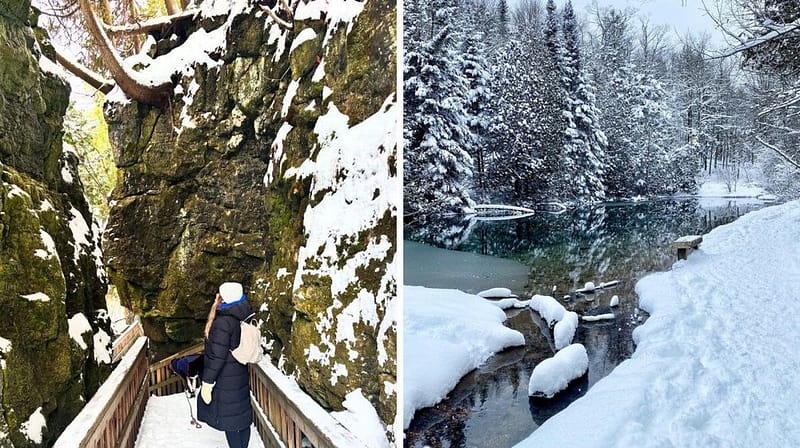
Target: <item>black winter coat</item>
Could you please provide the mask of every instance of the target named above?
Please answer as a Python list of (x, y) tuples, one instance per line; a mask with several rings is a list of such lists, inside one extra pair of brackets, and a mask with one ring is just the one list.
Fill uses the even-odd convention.
[(212, 402), (207, 406), (198, 393), (197, 398), (198, 419), (221, 431), (237, 431), (249, 427), (252, 422), (252, 409), (250, 399), (249, 371), (247, 366), (239, 363), (231, 354), (231, 350), (239, 345), (241, 333), (240, 322), (253, 313), (252, 306), (245, 300), (223, 308), (222, 304), (218, 309), (207, 339), (205, 340), (203, 382), (215, 383), (212, 393)]

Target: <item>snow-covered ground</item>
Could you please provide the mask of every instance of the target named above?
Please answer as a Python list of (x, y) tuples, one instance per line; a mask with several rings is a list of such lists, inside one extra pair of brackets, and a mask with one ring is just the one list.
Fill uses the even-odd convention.
[[(206, 424), (201, 422), (202, 428), (197, 428), (192, 424), (186, 397), (183, 393), (160, 397), (154, 396), (149, 397), (139, 434), (136, 441), (136, 448), (166, 447), (175, 448), (224, 448), (228, 446), (223, 432), (215, 430)], [(255, 427), (251, 425), (250, 448), (263, 448), (264, 446), (258, 436)], [(196, 417), (196, 398), (190, 399), (193, 412)]]
[(731, 186), (730, 192), (727, 185), (723, 181), (708, 180), (699, 185), (697, 196), (704, 197), (736, 197), (740, 198), (751, 197), (756, 197), (766, 193), (765, 189), (757, 183), (743, 182), (743, 181)]
[(506, 317), (502, 310), (481, 297), (456, 290), (433, 289), (415, 286), (404, 286), (404, 363), (403, 367), (404, 407), (403, 411), (404, 428), (408, 427), (416, 410), (433, 405), (443, 399), (464, 375), (487, 360), (491, 355), (507, 347), (524, 344), (523, 334), (502, 325)]
[(716, 228), (705, 237), (699, 251), (693, 252), (686, 261), (677, 261), (671, 271), (649, 275), (637, 283), (640, 305), (652, 315), (634, 334), (637, 348), (633, 356), (592, 387), (586, 395), (552, 418), (520, 444), (519, 448), (549, 446), (570, 447), (800, 447), (800, 384), (797, 380), (798, 360), (797, 340), (800, 336), (800, 313), (796, 313), (797, 287), (800, 282), (800, 202), (795, 201), (753, 212), (728, 225)]

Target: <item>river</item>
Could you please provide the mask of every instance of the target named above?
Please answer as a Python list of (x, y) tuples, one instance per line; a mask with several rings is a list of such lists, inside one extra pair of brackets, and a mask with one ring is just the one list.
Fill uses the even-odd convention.
[[(404, 233), (404, 284), (459, 289), (471, 293), (497, 286), (507, 287), (524, 298), (534, 294), (552, 295), (581, 316), (614, 312), (615, 319), (581, 323), (574, 339), (586, 346), (590, 361), (588, 374), (553, 400), (532, 400), (527, 395), (528, 380), (535, 365), (553, 354), (553, 346), (547, 327), (537, 315), (528, 309), (508, 311), (506, 325), (525, 334), (526, 345), (499, 353), (463, 378), (445, 400), (435, 406), (417, 411), (405, 435), (405, 447), (455, 447), (507, 448), (524, 439), (548, 418), (567, 406), (632, 354), (634, 349), (633, 330), (648, 317), (639, 307), (634, 284), (647, 272), (667, 270), (677, 258), (669, 244), (682, 235), (703, 234), (765, 204), (751, 199), (699, 200), (689, 198), (605, 204), (601, 206), (572, 210), (559, 215), (542, 213), (523, 219), (488, 221), (456, 217), (429, 219), (408, 224)], [(619, 280), (618, 286), (581, 296), (573, 292), (589, 281), (597, 283)], [(619, 296), (621, 306), (611, 309), (608, 303), (614, 295)]]

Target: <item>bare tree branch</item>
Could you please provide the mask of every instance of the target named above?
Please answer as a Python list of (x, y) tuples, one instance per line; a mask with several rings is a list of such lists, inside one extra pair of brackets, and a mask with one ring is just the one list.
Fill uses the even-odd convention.
[(772, 31), (756, 38), (751, 39), (742, 43), (742, 44), (724, 51), (721, 53), (712, 57), (712, 59), (716, 59), (728, 57), (741, 52), (752, 49), (782, 37), (787, 34), (800, 29), (800, 21), (796, 21), (789, 24), (784, 25), (780, 27), (774, 27)]
[(94, 88), (107, 95), (112, 90), (115, 85), (112, 81), (105, 78), (79, 63), (72, 61), (61, 53), (58, 49), (54, 47), (57, 62), (70, 72), (81, 79)]
[(88, 30), (97, 42), (102, 59), (107, 66), (113, 78), (126, 95), (135, 100), (144, 103), (159, 106), (164, 104), (173, 90), (172, 84), (168, 82), (153, 85), (149, 85), (142, 81), (137, 79), (135, 73), (130, 73), (123, 65), (117, 50), (113, 47), (98, 18), (92, 8), (90, 0), (80, 0), (81, 10), (84, 16)]
[(143, 34), (158, 30), (163, 31), (168, 27), (185, 20), (191, 20), (196, 14), (197, 10), (191, 10), (178, 13), (174, 15), (159, 17), (140, 22), (125, 25), (111, 26), (104, 23), (104, 28), (108, 34), (113, 36), (118, 35), (122, 35)]
[(800, 163), (795, 161), (786, 154), (778, 147), (767, 142), (760, 137), (755, 135), (755, 139), (760, 143), (778, 154), (788, 162), (800, 170)]
[(787, 108), (795, 104), (800, 103), (800, 95), (799, 95), (787, 101), (777, 105), (768, 108), (758, 113), (757, 117), (760, 118), (766, 115), (781, 109)]
[(293, 24), (286, 21), (280, 18), (272, 9), (265, 5), (259, 5), (262, 10), (268, 13), (269, 16), (279, 25), (285, 27), (283, 28), (291, 29), (293, 28)]

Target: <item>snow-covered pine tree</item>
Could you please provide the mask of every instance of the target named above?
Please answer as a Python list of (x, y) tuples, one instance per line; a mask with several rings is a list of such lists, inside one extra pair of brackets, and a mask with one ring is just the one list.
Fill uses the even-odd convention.
[[(468, 87), (466, 81), (461, 72), (463, 66), (457, 54), (453, 30), (446, 24), (430, 41), (409, 42), (404, 63), (404, 122), (404, 134), (405, 152), (404, 200), (407, 211), (442, 209), (450, 211), (460, 211), (471, 205), (470, 190), (473, 171), (473, 161), (466, 149), (470, 146), (472, 138), (469, 120), (464, 101)], [(436, 10), (437, 16), (445, 14), (442, 10)]]
[(544, 33), (544, 39), (548, 50), (552, 58), (556, 60), (558, 59), (560, 51), (559, 34), (559, 22), (557, 10), (554, 0), (548, 0), (546, 6), (546, 12), (547, 10)]
[(597, 80), (597, 95), (598, 105), (602, 113), (604, 128), (609, 144), (606, 153), (607, 169), (604, 181), (609, 195), (615, 197), (630, 196), (632, 183), (637, 181), (637, 176), (631, 172), (631, 162), (634, 158), (634, 152), (641, 148), (631, 134), (635, 120), (631, 111), (635, 85), (633, 81), (635, 77), (634, 68), (630, 62), (631, 44), (628, 27), (629, 16), (613, 8), (597, 11), (596, 26), (600, 32), (598, 48), (594, 51), (593, 69)]
[(489, 122), (488, 109), (493, 96), (490, 90), (491, 76), (485, 54), (483, 34), (474, 30), (467, 33), (461, 47), (462, 63), (462, 69), (468, 88), (466, 92), (465, 105), (468, 116), (470, 131), (472, 135), (471, 144), (467, 149), (474, 161), (474, 185), (483, 195), (485, 186), (485, 137), (488, 132)]
[(569, 96), (568, 109), (563, 113), (569, 123), (565, 133), (566, 140), (563, 153), (561, 178), (569, 199), (581, 202), (599, 202), (605, 199), (605, 187), (603, 181), (605, 170), (605, 149), (608, 143), (599, 123), (599, 113), (596, 107), (594, 91), (581, 65), (579, 33), (571, 1), (568, 0), (564, 8), (563, 23), (564, 45), (561, 60), (565, 88)]
[(521, 203), (534, 200), (536, 195), (544, 193), (546, 186), (541, 159), (543, 131), (546, 127), (546, 116), (541, 113), (539, 101), (543, 84), (542, 73), (533, 69), (538, 60), (546, 57), (541, 51), (541, 41), (523, 42), (512, 40), (498, 50), (493, 61), (493, 78), (492, 89), (495, 95), (490, 112), (493, 118), (490, 130), (489, 151), (487, 158), (487, 188), (495, 193), (492, 199)]
[(498, 37), (502, 40), (507, 38), (509, 30), (508, 26), (509, 22), (508, 6), (506, 0), (499, 0), (497, 4), (498, 27), (497, 31)]

